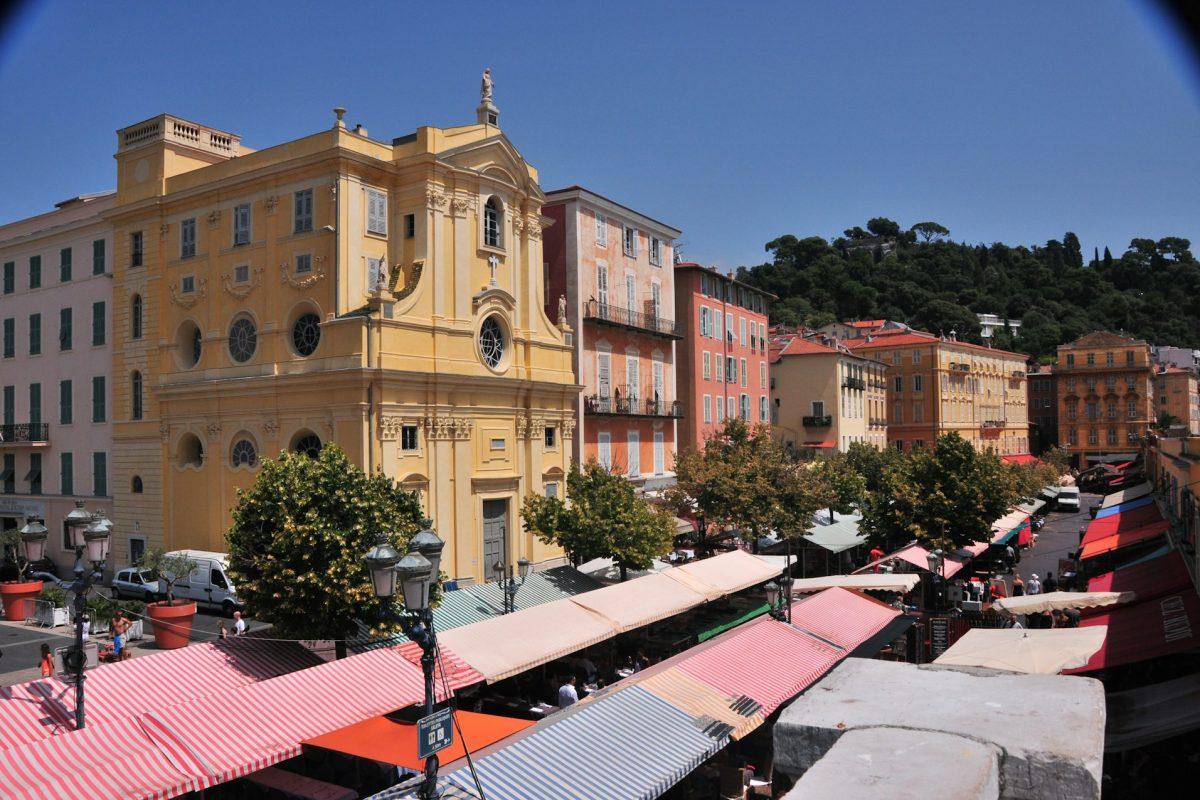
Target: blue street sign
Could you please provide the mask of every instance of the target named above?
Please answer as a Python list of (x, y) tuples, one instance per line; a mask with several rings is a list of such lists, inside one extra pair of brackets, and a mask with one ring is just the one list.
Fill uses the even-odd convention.
[(451, 708), (444, 708), (418, 720), (417, 729), (418, 757), (424, 759), (449, 746), (453, 740), (453, 733), (451, 713)]

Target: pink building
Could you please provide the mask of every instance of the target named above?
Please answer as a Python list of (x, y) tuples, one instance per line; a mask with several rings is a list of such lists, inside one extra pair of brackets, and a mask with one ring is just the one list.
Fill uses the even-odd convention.
[(774, 296), (695, 263), (675, 264), (675, 300), (676, 316), (684, 337), (679, 356), (679, 396), (693, 412), (684, 418), (680, 433), (682, 445), (701, 448), (707, 436), (721, 428), (726, 417), (739, 416), (752, 424), (769, 423), (769, 360), (767, 331), (769, 303)]
[(583, 188), (574, 186), (547, 193), (542, 213), (555, 221), (543, 234), (547, 315), (558, 322), (560, 297), (565, 299), (565, 319), (575, 333), (575, 369), (583, 388), (578, 409), (575, 450), (584, 462), (593, 459), (627, 475), (637, 484), (649, 489), (672, 481), (679, 419), (688, 409), (678, 401), (676, 390), (676, 342), (680, 338), (674, 316), (673, 242), (680, 231)]
[[(111, 365), (112, 317), (111, 228), (101, 216), (114, 205), (112, 192), (73, 198), (58, 204), (57, 210), (0, 227), (0, 339), (0, 407), (4, 416), (0, 428), (0, 525), (4, 530), (19, 529), (32, 517), (41, 517), (51, 532), (46, 553), (65, 575), (75, 560), (62, 521), (77, 499), (86, 500), (88, 509), (111, 515), (110, 455), (112, 450)], [(113, 552), (109, 564), (125, 563), (131, 553)]]

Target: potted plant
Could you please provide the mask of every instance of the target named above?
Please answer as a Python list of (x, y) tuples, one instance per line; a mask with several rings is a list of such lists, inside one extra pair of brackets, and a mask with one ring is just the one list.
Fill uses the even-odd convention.
[(174, 587), (178, 580), (187, 576), (199, 565), (183, 552), (165, 553), (159, 548), (147, 554), (143, 565), (157, 574), (160, 581), (160, 589), (165, 586), (166, 599), (148, 604), (147, 610), (154, 636), (156, 646), (161, 649), (176, 649), (184, 647), (189, 643), (191, 627), (197, 609), (196, 602), (189, 600), (175, 600)]
[(38, 624), (48, 627), (56, 627), (69, 624), (70, 620), (69, 613), (66, 607), (66, 593), (61, 587), (50, 585), (42, 589), (38, 596), (35, 605), (34, 617)]
[(35, 599), (42, 590), (44, 584), (42, 580), (26, 580), (30, 564), (21, 552), (23, 541), (18, 529), (10, 529), (0, 534), (0, 541), (13, 551), (15, 560), (15, 578), (0, 582), (0, 600), (3, 604), (4, 619), (8, 621), (25, 621), (27, 614), (27, 601)]

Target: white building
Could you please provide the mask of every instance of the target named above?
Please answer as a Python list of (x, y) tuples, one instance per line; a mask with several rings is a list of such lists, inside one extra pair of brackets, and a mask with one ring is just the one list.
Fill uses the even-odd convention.
[(1021, 320), (1016, 320), (1006, 319), (995, 314), (989, 314), (979, 313), (977, 317), (981, 326), (981, 337), (986, 340), (990, 339), (996, 331), (1000, 331), (1004, 330), (1006, 326), (1010, 329), (1013, 335), (1016, 335), (1021, 325)]
[(112, 263), (111, 227), (101, 216), (115, 204), (113, 192), (76, 197), (58, 204), (55, 211), (0, 226), (0, 406), (3, 416), (0, 428), (0, 530), (20, 529), (30, 517), (41, 517), (51, 532), (46, 552), (65, 575), (75, 560), (62, 521), (77, 499), (86, 500), (88, 509), (112, 515), (112, 488), (108, 479), (112, 441), (111, 415)]

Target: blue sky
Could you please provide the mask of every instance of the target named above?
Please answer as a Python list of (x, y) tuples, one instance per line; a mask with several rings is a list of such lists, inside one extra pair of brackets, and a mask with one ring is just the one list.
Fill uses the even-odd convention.
[(72, 195), (114, 186), (115, 129), (165, 111), (238, 133), (249, 147), (264, 147), (327, 127), (335, 104), (383, 140), (421, 126), (472, 122), (480, 71), (492, 66), (503, 130), (541, 173), (546, 190), (576, 182), (680, 228), (686, 257), (727, 267), (762, 262), (765, 242), (783, 233), (830, 236), (879, 214), (903, 223), (938, 220), (959, 240), (1035, 244), (1074, 229), (1087, 249), (1108, 244), (1119, 254), (1134, 236), (1182, 235), (1200, 244), (1200, 93), (1195, 66), (1150, 6), (1134, 2), (882, 3), (791, 2), (567, 3), (292, 3), (46, 2), (30, 6), (0, 39), (0, 90), (6, 123), (0, 127), (0, 222), (38, 213)]

